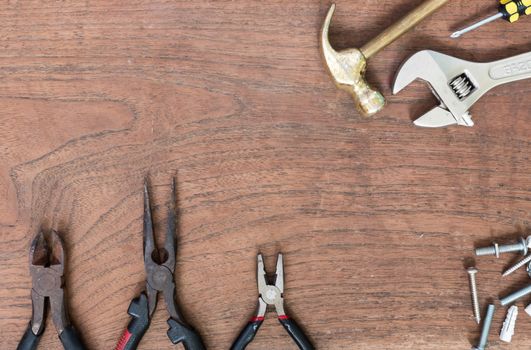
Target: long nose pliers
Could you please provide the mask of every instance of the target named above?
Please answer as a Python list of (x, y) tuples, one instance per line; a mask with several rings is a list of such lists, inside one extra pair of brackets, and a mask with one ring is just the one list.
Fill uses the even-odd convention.
[(176, 287), (174, 279), (176, 248), (175, 236), (176, 222), (175, 206), (176, 198), (175, 180), (172, 182), (172, 194), (168, 212), (167, 232), (163, 249), (157, 249), (154, 237), (151, 210), (147, 182), (144, 185), (144, 208), (143, 231), (144, 262), (146, 274), (146, 280), (145, 291), (141, 293), (139, 297), (133, 299), (129, 306), (128, 313), (132, 318), (114, 350), (135, 350), (147, 330), (156, 307), (158, 291), (163, 293), (166, 304), (166, 308), (170, 316), (167, 322), (170, 327), (167, 334), (172, 344), (183, 343), (185, 350), (204, 350), (204, 346), (199, 335), (185, 320), (180, 312), (175, 300), (175, 291)]
[(257, 280), (259, 296), (258, 297), (258, 305), (255, 314), (243, 329), (232, 345), (231, 350), (243, 350), (254, 338), (263, 322), (268, 306), (274, 306), (279, 321), (291, 337), (301, 350), (314, 350), (313, 346), (298, 324), (286, 314), (284, 307), (284, 281), (283, 258), (283, 254), (277, 254), (276, 275), (272, 283), (268, 283), (262, 255), (258, 253), (257, 258)]
[(47, 299), (51, 310), (51, 317), (62, 344), (65, 350), (85, 350), (84, 346), (79, 335), (69, 320), (65, 299), (63, 272), (64, 272), (64, 252), (62, 240), (56, 232), (52, 231), (45, 235), (41, 230), (32, 242), (29, 255), (30, 265), (30, 273), (32, 277), (32, 288), (31, 292), (32, 308), (32, 317), (24, 334), (18, 345), (17, 350), (33, 350), (37, 348), (40, 338), (44, 331), (45, 325), (45, 312)]

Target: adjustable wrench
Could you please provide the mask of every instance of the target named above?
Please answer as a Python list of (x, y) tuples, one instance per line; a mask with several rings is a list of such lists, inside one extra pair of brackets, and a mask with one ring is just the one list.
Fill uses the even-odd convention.
[(416, 79), (420, 79), (426, 81), (440, 102), (440, 104), (414, 121), (415, 125), (423, 127), (443, 127), (456, 124), (470, 127), (474, 125), (469, 110), (481, 97), (491, 89), (499, 85), (515, 81), (531, 78), (531, 52), (494, 62), (488, 63), (478, 63), (466, 61), (426, 49), (415, 54), (403, 63), (396, 77), (392, 94), (396, 94)]

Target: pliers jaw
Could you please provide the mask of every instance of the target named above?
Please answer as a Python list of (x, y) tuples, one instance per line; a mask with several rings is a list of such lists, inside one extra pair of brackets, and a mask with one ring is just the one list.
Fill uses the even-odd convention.
[(276, 270), (274, 280), (274, 284), (268, 284), (267, 276), (264, 266), (262, 253), (257, 255), (257, 280), (259, 296), (258, 301), (257, 319), (259, 317), (264, 318), (267, 306), (274, 306), (278, 317), (282, 317), (286, 315), (283, 307), (284, 301), (283, 295), (284, 289), (283, 254), (279, 253), (277, 257)]
[(36, 236), (32, 242), (30, 249), (29, 259), (30, 265), (30, 272), (33, 268), (38, 269), (48, 267), (52, 269), (62, 276), (64, 271), (64, 250), (62, 241), (56, 231), (51, 231), (47, 236), (41, 231)]
[(154, 313), (157, 301), (157, 293), (161, 290), (164, 294), (168, 311), (172, 317), (178, 317), (177, 311), (172, 305), (172, 300), (168, 299), (169, 294), (173, 295), (175, 288), (173, 276), (175, 268), (176, 243), (175, 240), (176, 219), (175, 206), (176, 196), (175, 179), (172, 183), (172, 190), (171, 199), (168, 208), (168, 215), (167, 230), (163, 249), (157, 249), (154, 234), (152, 215), (149, 194), (147, 178), (144, 185), (144, 203), (143, 236), (144, 261), (147, 278), (146, 292), (148, 297), (149, 313), (150, 318)]

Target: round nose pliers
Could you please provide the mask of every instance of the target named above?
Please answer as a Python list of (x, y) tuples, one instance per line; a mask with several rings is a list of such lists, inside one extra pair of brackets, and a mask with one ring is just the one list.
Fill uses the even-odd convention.
[(254, 338), (263, 322), (268, 306), (274, 306), (279, 321), (291, 337), (301, 350), (314, 350), (313, 346), (298, 324), (286, 314), (284, 307), (284, 284), (283, 255), (279, 253), (277, 257), (276, 273), (272, 283), (268, 283), (262, 255), (257, 254), (257, 282), (259, 295), (257, 308), (255, 314), (240, 333), (232, 345), (231, 350), (243, 350)]
[(170, 328), (166, 333), (173, 344), (182, 343), (186, 350), (204, 350), (204, 346), (199, 335), (185, 320), (179, 310), (175, 300), (175, 291), (176, 287), (174, 279), (176, 248), (175, 236), (176, 222), (175, 204), (176, 198), (175, 180), (173, 181), (171, 201), (169, 207), (167, 232), (163, 249), (157, 249), (154, 237), (151, 210), (147, 183), (144, 184), (144, 209), (143, 230), (144, 262), (146, 274), (146, 280), (145, 291), (131, 302), (127, 313), (132, 317), (116, 347), (115, 350), (135, 350), (147, 330), (156, 307), (158, 291), (163, 293), (166, 304), (166, 308), (170, 316), (167, 322)]
[(30, 273), (32, 277), (32, 288), (31, 292), (32, 308), (32, 317), (24, 334), (18, 345), (17, 350), (33, 350), (37, 348), (40, 338), (44, 331), (46, 299), (50, 306), (52, 319), (61, 342), (65, 350), (85, 350), (84, 346), (79, 335), (69, 320), (65, 299), (63, 272), (64, 272), (64, 252), (62, 240), (56, 232), (52, 231), (46, 235), (41, 231), (32, 242), (29, 255), (30, 265)]

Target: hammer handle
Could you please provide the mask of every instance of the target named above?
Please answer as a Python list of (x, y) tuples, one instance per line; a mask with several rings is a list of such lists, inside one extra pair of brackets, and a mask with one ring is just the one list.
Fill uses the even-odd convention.
[(367, 60), (368, 59), (393, 42), (402, 35), (438, 9), (450, 0), (427, 0), (400, 20), (384, 31), (375, 38), (361, 48), (361, 51)]

